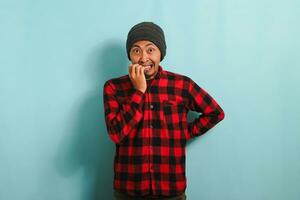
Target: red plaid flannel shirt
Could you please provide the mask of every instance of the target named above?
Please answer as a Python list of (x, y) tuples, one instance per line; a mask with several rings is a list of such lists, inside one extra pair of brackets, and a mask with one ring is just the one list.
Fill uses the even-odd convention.
[[(164, 70), (159, 65), (159, 70), (155, 78), (147, 82), (147, 91), (144, 93), (138, 90), (134, 89), (128, 75), (109, 80), (104, 85), (104, 97), (105, 117), (108, 133), (111, 139), (116, 145), (116, 150), (114, 160), (114, 189), (135, 196), (171, 196), (178, 195), (184, 192), (186, 188), (185, 161), (185, 149), (187, 140), (203, 134), (214, 126), (225, 117), (222, 109), (211, 96), (188, 77)], [(187, 122), (187, 112), (190, 110), (200, 112), (200, 116), (192, 122)]]

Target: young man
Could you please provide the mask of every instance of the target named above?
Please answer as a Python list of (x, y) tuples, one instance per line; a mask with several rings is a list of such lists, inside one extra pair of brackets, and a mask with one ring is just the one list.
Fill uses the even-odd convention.
[[(213, 127), (224, 118), (224, 112), (215, 100), (203, 89), (198, 86), (193, 80), (186, 76), (164, 70), (160, 64), (166, 54), (166, 45), (163, 30), (157, 25), (151, 22), (142, 22), (132, 27), (128, 34), (126, 46), (128, 58), (131, 62), (128, 68), (128, 75), (108, 80), (104, 85), (104, 97), (105, 117), (108, 133), (111, 139), (116, 145), (116, 149), (114, 161), (114, 195), (117, 200), (130, 199), (158, 199), (181, 200), (186, 199), (185, 191), (186, 187), (185, 162), (185, 152), (186, 142), (190, 139), (203, 134)], [(187, 113), (191, 110), (202, 114), (192, 122), (187, 122)]]

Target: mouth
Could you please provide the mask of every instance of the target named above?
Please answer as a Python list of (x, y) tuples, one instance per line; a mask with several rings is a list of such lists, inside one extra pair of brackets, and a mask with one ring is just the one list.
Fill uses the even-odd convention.
[(154, 66), (154, 64), (149, 64), (147, 65), (143, 65), (145, 68), (144, 72), (145, 71), (146, 72), (151, 70)]

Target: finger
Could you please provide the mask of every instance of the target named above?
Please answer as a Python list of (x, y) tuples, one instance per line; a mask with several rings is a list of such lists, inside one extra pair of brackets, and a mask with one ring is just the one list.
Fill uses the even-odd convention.
[(145, 66), (141, 67), (140, 71), (140, 75), (144, 75), (144, 73), (145, 67), (143, 67)]
[(132, 65), (129, 65), (128, 68), (128, 73), (130, 74), (132, 71)]
[(136, 69), (137, 66), (136, 65), (132, 65), (131, 72), (131, 76), (134, 77), (136, 76), (136, 71), (135, 73)]
[(142, 66), (141, 65), (137, 65), (135, 69), (136, 76), (137, 75), (139, 75), (140, 70)]

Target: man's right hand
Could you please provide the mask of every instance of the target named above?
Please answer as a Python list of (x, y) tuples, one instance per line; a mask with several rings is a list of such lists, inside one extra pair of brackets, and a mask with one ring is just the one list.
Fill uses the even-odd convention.
[(132, 64), (130, 65), (129, 66), (129, 76), (132, 83), (135, 89), (139, 90), (144, 93), (146, 93), (145, 92), (147, 88), (146, 77), (145, 79), (144, 71), (146, 67), (138, 64)]

